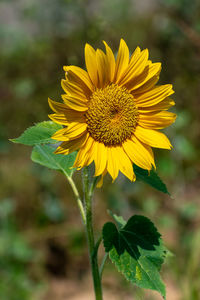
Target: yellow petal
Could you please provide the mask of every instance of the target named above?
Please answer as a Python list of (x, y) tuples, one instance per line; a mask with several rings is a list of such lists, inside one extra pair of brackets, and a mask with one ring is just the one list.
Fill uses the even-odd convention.
[(138, 55), (137, 53), (137, 59), (134, 60), (134, 55), (131, 62), (130, 60), (130, 63), (122, 78), (122, 79), (119, 83), (120, 85), (124, 85), (125, 86), (129, 89), (137, 83), (137, 78), (144, 70), (147, 64), (149, 54), (147, 49), (145, 49)]
[(89, 157), (88, 153), (89, 155), (90, 153), (90, 158), (92, 153), (91, 150), (92, 147), (94, 143), (93, 137), (92, 139), (89, 135), (83, 147), (81, 148), (80, 149), (78, 153), (75, 161), (73, 167), (75, 167), (79, 169), (87, 165), (87, 161)]
[(85, 165), (87, 166), (91, 164), (95, 159), (95, 158), (97, 155), (97, 149), (98, 143), (97, 145), (96, 141), (93, 141), (92, 145), (90, 149), (86, 154), (85, 159)]
[(67, 138), (65, 134), (66, 132), (66, 128), (65, 128), (58, 130), (56, 133), (55, 132), (51, 138), (56, 140), (59, 141), (67, 141), (69, 140), (68, 136)]
[(116, 147), (116, 156), (115, 158), (118, 162), (119, 169), (129, 180), (134, 181), (135, 181), (136, 178), (134, 173), (132, 163), (128, 156), (125, 152), (121, 146), (117, 146), (119, 147)]
[(167, 97), (174, 93), (173, 89), (171, 84), (167, 84), (165, 85), (155, 86), (155, 87), (148, 91), (144, 93), (142, 93), (138, 95), (134, 95), (134, 96), (137, 106), (145, 105), (145, 107), (154, 105), (165, 99)]
[(80, 85), (77, 84), (67, 79), (66, 80), (62, 79), (64, 80), (61, 80), (61, 85), (63, 89), (66, 93), (67, 94), (73, 97), (82, 99), (83, 101), (87, 101), (86, 95), (85, 94), (83, 90)]
[(75, 139), (83, 135), (87, 128), (87, 124), (86, 123), (82, 123), (72, 122), (67, 127), (57, 131), (51, 138), (60, 141), (67, 141), (71, 139)]
[(50, 114), (49, 117), (51, 120), (57, 123), (62, 125), (66, 125), (66, 126), (73, 122), (85, 123), (85, 118), (83, 114), (75, 111), (71, 110), (71, 112), (67, 112), (63, 114), (59, 113), (60, 114)]
[(139, 118), (139, 125), (145, 128), (152, 129), (161, 129), (169, 126), (176, 121), (176, 114), (173, 114), (175, 113), (164, 111), (162, 111), (160, 112), (144, 114), (140, 113)]
[[(84, 118), (84, 114), (82, 112), (78, 111), (76, 111), (70, 108), (65, 104), (64, 104), (57, 102), (53, 101), (50, 99), (48, 99), (49, 103), (49, 105), (53, 111), (57, 113), (49, 116), (51, 119), (55, 117), (56, 119), (56, 115), (59, 114), (63, 115), (61, 118), (63, 118), (64, 121), (64, 116), (67, 122), (72, 122), (76, 121), (83, 122)], [(84, 111), (86, 110), (85, 108)], [(64, 126), (64, 123), (63, 124)]]
[(151, 78), (146, 82), (136, 89), (132, 90), (132, 94), (136, 97), (137, 95), (140, 96), (141, 94), (146, 92), (152, 89), (157, 83), (159, 79), (159, 76), (160, 72), (157, 73), (159, 74), (157, 74)]
[(144, 169), (150, 170), (152, 169), (152, 165), (155, 166), (154, 159), (152, 151), (150, 151), (150, 147), (146, 146), (140, 142), (139, 142), (133, 135), (132, 140), (127, 140), (122, 144), (123, 148), (129, 157), (132, 162), (138, 166)]
[[(70, 83), (70, 86), (76, 86), (77, 89), (78, 87), (81, 92), (81, 94), (83, 93), (86, 98), (89, 99), (90, 95), (91, 97), (92, 92), (82, 80), (74, 73), (70, 70), (67, 72), (66, 72), (65, 76), (68, 83)], [(69, 90), (69, 87), (68, 88)]]
[(88, 137), (88, 135), (87, 133), (77, 139), (65, 142), (64, 142), (58, 147), (54, 153), (57, 154), (66, 154), (66, 155), (79, 149), (83, 146), (85, 142)]
[(161, 71), (161, 63), (152, 63), (149, 61), (147, 66), (146, 66), (141, 74), (137, 77), (135, 81), (131, 82), (128, 86), (129, 90), (132, 91), (138, 90), (139, 88), (143, 86), (152, 78), (159, 75)]
[(121, 78), (121, 77), (128, 66), (129, 62), (129, 50), (124, 40), (122, 39), (121, 39), (118, 53), (116, 63), (115, 76), (115, 80), (113, 81), (118, 82)]
[(95, 142), (97, 144), (97, 148), (95, 158), (95, 176), (98, 176), (102, 174), (105, 169), (105, 168), (107, 164), (107, 148), (103, 143)]
[(84, 112), (84, 111), (88, 110), (87, 101), (87, 100), (77, 96), (78, 97), (71, 96), (67, 94), (65, 94), (61, 95), (61, 96), (64, 102), (68, 109), (75, 110), (80, 112)]
[(140, 47), (137, 47), (132, 54), (130, 60), (130, 64), (129, 62), (130, 67), (135, 63), (140, 56), (141, 52), (141, 51)]
[(139, 126), (137, 126), (135, 131), (134, 134), (140, 141), (152, 147), (158, 148), (169, 149), (172, 147), (170, 142), (166, 136), (166, 135), (158, 131), (150, 129), (145, 129)]
[(70, 71), (86, 85), (90, 90), (91, 91), (95, 90), (94, 89), (94, 85), (93, 85), (87, 72), (81, 68), (76, 66), (64, 66), (63, 68), (65, 72), (69, 72)]
[(104, 172), (103, 172), (101, 177), (96, 186), (98, 188), (100, 188), (103, 184), (103, 179), (107, 172), (107, 169), (105, 169)]
[(116, 148), (114, 147), (108, 147), (107, 150), (108, 159), (107, 164), (107, 170), (111, 176), (113, 180), (114, 181), (117, 177), (119, 172), (119, 168), (117, 159), (116, 154), (117, 156)]
[(69, 124), (66, 129), (65, 135), (70, 139), (78, 138), (80, 136), (85, 132), (87, 128), (87, 124), (85, 123), (73, 122)]
[(108, 65), (108, 77), (110, 82), (113, 82), (114, 77), (115, 73), (115, 58), (113, 53), (111, 49), (104, 40), (103, 42), (104, 44), (106, 49), (106, 53)]
[(108, 69), (107, 58), (103, 51), (99, 49), (97, 49), (96, 54), (97, 67), (99, 80), (99, 87), (102, 88), (104, 87), (107, 82), (108, 84)]
[(98, 85), (98, 76), (97, 69), (96, 54), (95, 50), (88, 44), (86, 44), (85, 47), (85, 57), (86, 67), (90, 78), (93, 84), (97, 87)]
[(70, 111), (69, 110), (65, 104), (51, 100), (52, 99), (48, 98), (48, 102), (50, 107), (54, 112), (58, 113), (62, 113), (66, 111)]
[(51, 120), (56, 123), (63, 125), (68, 125), (69, 123), (67, 120), (65, 115), (63, 114), (52, 114), (48, 115)]
[(175, 103), (172, 99), (168, 98), (164, 99), (164, 100), (160, 102), (155, 105), (149, 107), (145, 107), (145, 103), (144, 103), (140, 106), (139, 104), (138, 108), (138, 112), (141, 113), (147, 113), (154, 112), (158, 111), (167, 110), (171, 107), (175, 105)]

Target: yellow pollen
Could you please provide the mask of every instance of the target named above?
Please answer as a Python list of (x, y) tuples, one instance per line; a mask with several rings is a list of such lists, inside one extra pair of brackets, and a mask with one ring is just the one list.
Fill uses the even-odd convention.
[(102, 89), (97, 89), (92, 95), (89, 101), (88, 109), (85, 115), (87, 124), (88, 125), (87, 129), (91, 136), (95, 140), (103, 143), (108, 146), (116, 145), (120, 145), (122, 142), (131, 137), (137, 125), (138, 117), (138, 112), (133, 96), (126, 88), (117, 86), (116, 84), (112, 84)]

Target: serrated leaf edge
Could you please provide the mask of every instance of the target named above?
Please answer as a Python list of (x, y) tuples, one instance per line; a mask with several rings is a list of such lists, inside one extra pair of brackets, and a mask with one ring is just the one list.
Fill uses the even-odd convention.
[[(115, 266), (119, 273), (120, 273), (125, 277), (127, 281), (132, 283), (133, 284), (137, 285), (137, 284), (131, 281), (121, 269), (120, 271), (120, 269), (115, 261), (114, 262), (110, 256), (111, 255), (110, 252), (114, 249), (112, 248), (109, 252), (109, 257), (112, 262), (112, 264), (113, 262)], [(165, 292), (164, 296), (163, 294), (160, 290), (156, 289), (148, 288), (144, 288), (147, 289), (154, 290), (158, 292), (162, 295), (163, 299), (166, 300), (166, 289), (164, 284), (163, 283), (165, 291)], [(141, 268), (150, 279), (151, 281), (151, 279), (144, 269), (143, 268), (139, 262), (140, 261), (137, 261)], [(130, 256), (129, 259), (130, 260), (132, 259), (130, 258), (134, 259), (128, 254)], [(127, 251), (126, 251), (125, 249), (126, 253), (128, 253)], [(153, 283), (155, 287), (156, 287), (154, 283)]]

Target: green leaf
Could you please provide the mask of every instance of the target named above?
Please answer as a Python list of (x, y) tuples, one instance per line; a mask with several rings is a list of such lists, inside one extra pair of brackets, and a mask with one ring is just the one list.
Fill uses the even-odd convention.
[(32, 146), (39, 144), (56, 143), (57, 143), (57, 141), (50, 138), (58, 130), (63, 128), (62, 126), (51, 121), (44, 121), (40, 123), (37, 123), (36, 125), (29, 128), (25, 130), (25, 132), (17, 138), (15, 139), (11, 139), (12, 142)]
[(159, 191), (160, 191), (169, 195), (171, 194), (168, 191), (166, 186), (154, 170), (151, 170), (150, 173), (148, 171), (141, 168), (135, 165), (134, 166), (134, 170), (137, 180), (143, 181), (144, 182), (148, 184), (153, 187)]
[(36, 145), (33, 149), (31, 156), (32, 161), (42, 165), (51, 169), (62, 171), (65, 175), (70, 176), (72, 175), (74, 170), (72, 167), (76, 157), (77, 152), (71, 152), (73, 153), (67, 155), (59, 154), (54, 154), (55, 148), (51, 146), (45, 145)]
[(166, 293), (164, 284), (161, 279), (159, 272), (167, 252), (166, 248), (162, 244), (161, 236), (152, 222), (146, 217), (138, 215), (133, 215), (124, 226), (118, 229), (117, 228), (114, 223), (110, 222), (106, 223), (103, 228), (103, 238), (105, 251), (109, 253), (110, 258), (120, 272), (124, 275), (126, 279), (140, 287), (158, 291), (163, 296), (164, 300)]

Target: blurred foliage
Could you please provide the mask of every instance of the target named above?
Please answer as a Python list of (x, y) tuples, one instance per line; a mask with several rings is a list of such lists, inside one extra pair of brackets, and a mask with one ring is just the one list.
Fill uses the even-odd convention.
[[(171, 257), (163, 273), (166, 279), (170, 299), (197, 300), (199, 296), (200, 277), (199, 273), (200, 241), (199, 229), (200, 219), (199, 188), (200, 170), (200, 123), (199, 119), (200, 111), (199, 101), (200, 87), (200, 0), (152, 0), (148, 1), (126, 0), (57, 0), (28, 0), (0, 0), (0, 105), (0, 153), (1, 157), (0, 176), (0, 300), (15, 300), (45, 299), (46, 282), (58, 278), (73, 279), (79, 286), (88, 270), (88, 262), (84, 236), (71, 190), (61, 175), (32, 164), (30, 160), (30, 150), (20, 145), (12, 145), (7, 139), (17, 137), (29, 126), (47, 119), (50, 111), (47, 102), (48, 97), (58, 101), (62, 92), (59, 81), (64, 77), (63, 65), (72, 64), (84, 67), (84, 45), (87, 41), (95, 47), (102, 47), (101, 41), (105, 40), (117, 51), (119, 40), (123, 36), (132, 52), (137, 45), (149, 49), (152, 61), (161, 61), (163, 67), (160, 83), (173, 83), (175, 91), (176, 111), (178, 115), (177, 122), (166, 131), (172, 141), (174, 148), (171, 152), (156, 150), (155, 154), (158, 173), (167, 185), (172, 198), (166, 196), (139, 182), (133, 184), (121, 177), (113, 185), (108, 177), (102, 189), (97, 192), (95, 205), (96, 211), (95, 223), (99, 230), (102, 224), (109, 218), (106, 214), (107, 207), (127, 218), (134, 213), (144, 213), (155, 222), (164, 239), (176, 258)], [(116, 282), (121, 283), (120, 290), (116, 293), (124, 299), (133, 294), (137, 300), (145, 297), (136, 290), (131, 290), (123, 280), (116, 276)], [(109, 277), (115, 273), (110, 265), (106, 268), (105, 283), (111, 289), (116, 289), (115, 283), (109, 281)], [(146, 293), (145, 299), (156, 299), (153, 295)], [(81, 178), (76, 175), (78, 186)], [(174, 299), (170, 292), (175, 292)], [(54, 298), (59, 299), (52, 291)]]
[(26, 241), (23, 236), (18, 230), (15, 220), (13, 219), (14, 205), (11, 199), (6, 199), (1, 202), (0, 211), (0, 227), (1, 229), (0, 242), (0, 297), (2, 299), (16, 300), (21, 299), (31, 299), (32, 295), (36, 295), (36, 291), (39, 287), (34, 280), (29, 277), (27, 271), (27, 266), (31, 264), (36, 262), (36, 251), (31, 248)]

